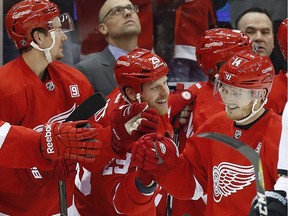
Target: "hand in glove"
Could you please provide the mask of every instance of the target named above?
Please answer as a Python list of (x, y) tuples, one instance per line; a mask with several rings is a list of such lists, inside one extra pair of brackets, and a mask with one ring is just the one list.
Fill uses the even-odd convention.
[(172, 120), (171, 122), (173, 126), (176, 122), (174, 121), (179, 121), (180, 125), (183, 125), (188, 123), (191, 114), (192, 108), (195, 98), (190, 89), (184, 89), (184, 85), (181, 83), (177, 83), (176, 88), (176, 92), (170, 93), (169, 98), (169, 104), (171, 107), (171, 113), (170, 113)]
[(142, 169), (153, 175), (153, 176), (162, 175), (171, 170), (177, 166), (179, 159), (179, 154), (178, 149), (174, 142), (169, 138), (153, 133), (154, 134), (148, 134), (141, 137), (136, 143), (133, 148), (132, 152), (133, 158), (140, 169)]
[(57, 160), (62, 158), (67, 159), (71, 159), (79, 161), (85, 161), (89, 162), (95, 160), (94, 155), (99, 155), (102, 143), (94, 139), (99, 132), (103, 126), (95, 124), (96, 125), (92, 127), (98, 127), (96, 128), (91, 128), (88, 121), (74, 121), (76, 122), (54, 123), (48, 123), (43, 126), (43, 131), (41, 135), (41, 148), (42, 154), (45, 159), (52, 160)]
[[(287, 205), (286, 192), (278, 190), (274, 190), (270, 191), (265, 191), (267, 205), (268, 211), (268, 215), (275, 216), (287, 216)], [(258, 200), (257, 197), (255, 197), (252, 203), (249, 216), (258, 216), (260, 215), (259, 210)]]
[(158, 114), (156, 110), (148, 107), (147, 103), (138, 103), (136, 102), (131, 105), (122, 106), (112, 111), (111, 116), (112, 140), (112, 147), (116, 153), (120, 154), (125, 151), (128, 146), (133, 142), (136, 141), (144, 134), (156, 132), (159, 120)]

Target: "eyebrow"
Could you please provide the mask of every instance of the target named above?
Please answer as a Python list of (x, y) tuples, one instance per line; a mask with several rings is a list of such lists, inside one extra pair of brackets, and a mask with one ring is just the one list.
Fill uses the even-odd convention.
[(268, 27), (266, 27), (260, 28), (262, 27), (259, 28), (251, 26), (248, 26), (244, 29), (247, 30), (257, 30), (258, 29), (263, 30), (267, 30), (272, 31), (272, 29)]

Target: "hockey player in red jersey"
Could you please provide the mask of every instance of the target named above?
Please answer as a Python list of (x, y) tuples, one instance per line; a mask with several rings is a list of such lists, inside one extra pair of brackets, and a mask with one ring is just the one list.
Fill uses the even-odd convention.
[(213, 99), (213, 88), (215, 79), (215, 75), (218, 74), (219, 69), (228, 59), (230, 57), (240, 51), (248, 50), (252, 50), (252, 45), (247, 35), (242, 33), (238, 30), (227, 29), (223, 28), (218, 28), (205, 31), (197, 45), (196, 50), (197, 59), (199, 64), (202, 68), (204, 72), (210, 79), (206, 82), (200, 82), (193, 85), (189, 88), (196, 98), (193, 104), (193, 109), (192, 113), (193, 117), (191, 117), (191, 123), (188, 127), (188, 136), (197, 131), (200, 126), (208, 119), (215, 114), (219, 112), (224, 110), (224, 105), (219, 103)]
[[(59, 15), (59, 10), (57, 6), (47, 0), (32, 0), (18, 2), (6, 14), (6, 26), (9, 36), (21, 53), (19, 57), (0, 68), (0, 77), (1, 81), (0, 90), (0, 117), (1, 121), (0, 134), (0, 152), (1, 156), (0, 163), (0, 215), (53, 215), (60, 212), (59, 203), (58, 180), (66, 180), (67, 186), (67, 203), (68, 213), (72, 208), (72, 196), (74, 188), (75, 167), (77, 161), (94, 161), (93, 154), (98, 154), (103, 143), (94, 141), (101, 139), (100, 134), (101, 126), (88, 128), (88, 121), (62, 123), (75, 109), (82, 102), (94, 92), (87, 79), (78, 71), (62, 63), (55, 61), (63, 57), (62, 48), (63, 42), (68, 38), (63, 31), (72, 29), (72, 23), (68, 14)], [(77, 150), (73, 147), (80, 147), (81, 152)], [(41, 155), (48, 160), (44, 161)]]
[(205, 132), (218, 132), (238, 139), (253, 148), (261, 157), (263, 164), (265, 184), (265, 190), (271, 190), (277, 179), (277, 158), (281, 127), (281, 118), (272, 110), (265, 110), (263, 107), (267, 100), (267, 96), (270, 91), (274, 76), (273, 66), (269, 58), (260, 56), (251, 52), (242, 52), (231, 57), (220, 69), (219, 76), (215, 83), (215, 97), (225, 104), (225, 111), (218, 113), (206, 121), (193, 136), (188, 139), (183, 153), (179, 156), (172, 146), (175, 145), (172, 140), (155, 134), (144, 135), (133, 148), (133, 157), (139, 167), (153, 175), (162, 187), (173, 195), (181, 199), (198, 199), (204, 194), (208, 194), (207, 207), (207, 215), (248, 215), (252, 200), (256, 194), (255, 177), (253, 166), (245, 157), (233, 149), (216, 141), (201, 138), (196, 135)]
[[(213, 87), (215, 79), (215, 75), (218, 74), (219, 67), (231, 56), (239, 51), (252, 50), (251, 43), (248, 36), (242, 33), (238, 30), (227, 29), (223, 28), (217, 28), (205, 31), (197, 45), (196, 52), (199, 65), (201, 66), (204, 72), (209, 78), (209, 80), (205, 82), (199, 82), (189, 87), (188, 89), (195, 97), (193, 104), (188, 109), (192, 110), (191, 114), (188, 116), (189, 122), (180, 127), (179, 134), (179, 152), (182, 152), (185, 147), (186, 139), (195, 133), (200, 126), (208, 119), (219, 112), (224, 111), (224, 105), (219, 103), (213, 99)], [(200, 198), (197, 202), (188, 202), (193, 214), (199, 215), (206, 214), (203, 210), (203, 202)], [(184, 201), (178, 201), (177, 199), (173, 199), (173, 213), (178, 210), (175, 210), (179, 204), (184, 203)], [(203, 197), (203, 198), (205, 202), (205, 197)]]
[[(267, 205), (269, 213), (274, 216), (287, 216), (287, 211), (288, 211), (287, 207), (288, 191), (288, 158), (287, 154), (288, 150), (288, 114), (287, 89), (286, 91), (286, 104), (283, 111), (282, 120), (282, 129), (280, 142), (279, 146), (278, 161), (278, 166), (277, 164), (279, 178), (274, 186), (274, 190), (265, 193), (266, 197)], [(280, 49), (285, 59), (287, 60), (287, 41), (288, 21), (287, 17), (280, 25), (278, 32), (278, 40), (280, 47)], [(260, 215), (257, 206), (257, 199), (254, 199), (251, 209), (250, 216), (256, 216)], [(282, 97), (278, 97), (279, 100), (283, 100), (284, 94)]]
[[(154, 132), (158, 132), (164, 135), (166, 131), (172, 135), (172, 128), (169, 123), (168, 114), (168, 101), (169, 89), (167, 83), (167, 78), (168, 68), (166, 63), (158, 56), (148, 50), (139, 48), (134, 50), (125, 56), (121, 56), (116, 62), (114, 71), (116, 80), (119, 87), (112, 92), (107, 98), (107, 106), (95, 115), (96, 120), (104, 125), (111, 121), (111, 125), (113, 133), (113, 149), (119, 156), (115, 158), (112, 154), (110, 163), (99, 172), (93, 172), (93, 168), (87, 167), (82, 167), (79, 178), (77, 177), (76, 185), (79, 190), (76, 194), (75, 199), (76, 205), (80, 214), (85, 215), (97, 214), (100, 215), (155, 215), (156, 211), (154, 200), (159, 190), (151, 175), (142, 170), (138, 170), (134, 163), (131, 163), (131, 153), (133, 142), (137, 140), (144, 134)], [(119, 127), (121, 121), (125, 127)]]

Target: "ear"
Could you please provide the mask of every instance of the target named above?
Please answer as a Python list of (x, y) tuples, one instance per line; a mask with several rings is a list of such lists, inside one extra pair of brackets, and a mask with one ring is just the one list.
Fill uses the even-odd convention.
[(135, 100), (136, 102), (136, 94), (134, 90), (130, 87), (126, 87), (125, 89), (125, 93), (127, 97), (129, 100), (134, 102)]
[(42, 46), (40, 45), (44, 42), (45, 36), (44, 34), (38, 31), (34, 31), (36, 32), (33, 32), (32, 37), (33, 38), (35, 43), (40, 46)]
[(268, 90), (266, 89), (260, 89), (262, 90), (257, 90), (255, 94), (255, 97), (261, 100), (262, 101), (264, 101), (267, 96), (268, 92)]
[(263, 99), (267, 98), (268, 93), (268, 89), (264, 88), (266, 89), (264, 89), (260, 92), (262, 92), (262, 97)]
[(101, 23), (98, 25), (98, 29), (101, 34), (105, 36), (108, 34), (108, 30), (107, 26), (103, 23)]

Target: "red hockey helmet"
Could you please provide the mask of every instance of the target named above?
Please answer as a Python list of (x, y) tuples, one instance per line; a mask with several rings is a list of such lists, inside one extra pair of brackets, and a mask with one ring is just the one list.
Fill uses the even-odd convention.
[(268, 56), (261, 56), (250, 51), (244, 51), (246, 52), (241, 52), (229, 58), (225, 64), (220, 68), (219, 74), (219, 78), (220, 82), (233, 86), (242, 88), (251, 89), (262, 89), (266, 88), (269, 94), (271, 89), (275, 72), (273, 65)]
[(148, 82), (154, 81), (162, 77), (167, 75), (168, 71), (168, 67), (166, 63), (157, 55), (146, 49), (138, 48), (132, 51), (128, 54), (124, 56), (119, 57), (116, 62), (114, 69), (116, 80), (122, 91), (125, 87), (130, 86), (137, 93), (142, 93), (141, 85)]
[(288, 18), (286, 18), (286, 19), (282, 21), (279, 27), (278, 32), (278, 40), (280, 48), (281, 51), (285, 59), (288, 60), (287, 57), (287, 39), (288, 23)]
[(248, 50), (252, 50), (252, 43), (249, 38), (249, 36), (245, 34), (238, 30), (229, 29), (225, 28), (216, 28), (205, 31), (202, 37), (198, 43), (196, 48), (196, 52), (197, 60), (199, 64), (203, 70), (209, 77), (214, 77), (218, 73), (217, 64), (227, 61), (229, 57), (230, 57), (240, 51)]
[(26, 1), (22, 1), (16, 4), (10, 9), (6, 15), (6, 19), (5, 22), (7, 31), (9, 36), (14, 42), (18, 49), (21, 49), (29, 46), (32, 41), (31, 33), (34, 28), (43, 28), (48, 30), (52, 30), (54, 28), (52, 24), (52, 20), (59, 15), (60, 12), (56, 4), (53, 3), (48, 0), (28, 0)]

